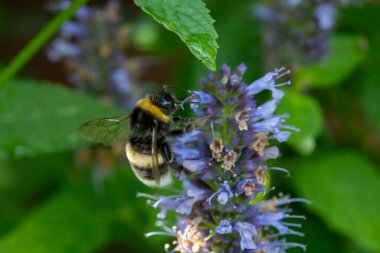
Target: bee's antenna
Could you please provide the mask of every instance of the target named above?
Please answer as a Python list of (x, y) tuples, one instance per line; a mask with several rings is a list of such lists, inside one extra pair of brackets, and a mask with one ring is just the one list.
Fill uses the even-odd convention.
[[(167, 91), (168, 93), (168, 88), (171, 88), (179, 90), (184, 92), (192, 94), (190, 93), (193, 93), (189, 90), (187, 90), (183, 88), (171, 85), (163, 85), (163, 87), (166, 93)], [(184, 103), (189, 101), (194, 96), (190, 96), (186, 98), (181, 101), (182, 100), (176, 100), (178, 99), (174, 98), (175, 102), (183, 109), (184, 109), (183, 107)], [(190, 103), (192, 103), (191, 101)]]
[(195, 95), (192, 95), (186, 98), (181, 101), (178, 102), (180, 102), (179, 104), (182, 109), (183, 109), (183, 105), (188, 102), (188, 103), (193, 104), (198, 104), (201, 102), (197, 101), (190, 101), (196, 97)]
[(179, 90), (180, 90), (187, 93), (191, 93), (191, 91), (189, 90), (187, 90), (183, 88), (171, 85), (163, 85), (165, 92), (167, 92), (167, 88), (173, 88)]

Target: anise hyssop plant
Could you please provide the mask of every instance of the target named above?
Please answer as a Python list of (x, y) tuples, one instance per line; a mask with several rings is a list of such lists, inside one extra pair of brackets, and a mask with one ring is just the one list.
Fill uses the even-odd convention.
[[(161, 231), (148, 233), (147, 236), (158, 235), (166, 235), (175, 237), (172, 244), (164, 245), (167, 252), (175, 252), (283, 252), (292, 247), (305, 247), (300, 244), (287, 242), (283, 235), (303, 235), (294, 229), (300, 226), (295, 220), (305, 217), (292, 214), (288, 204), (295, 201), (308, 202), (302, 199), (296, 199), (283, 196), (266, 199), (265, 194), (270, 190), (267, 178), (268, 171), (273, 170), (288, 172), (284, 168), (268, 167), (266, 163), (268, 159), (276, 159), (279, 155), (279, 149), (269, 143), (284, 142), (290, 137), (290, 131), (298, 130), (283, 123), (289, 115), (274, 115), (275, 110), (284, 93), (277, 87), (290, 84), (289, 80), (280, 84), (278, 80), (290, 73), (281, 67), (251, 83), (245, 83), (242, 78), (247, 66), (241, 64), (232, 73), (228, 66), (222, 65), (220, 75), (210, 72), (201, 82), (202, 91), (191, 91), (191, 96), (186, 98), (200, 123), (197, 129), (172, 140), (172, 149), (178, 162), (191, 172), (190, 176), (182, 175), (183, 188), (180, 193), (170, 196), (139, 194), (139, 196), (148, 198), (148, 202), (162, 211), (158, 214)], [(270, 91), (271, 99), (259, 105), (255, 97), (264, 90)], [(164, 220), (168, 211), (175, 211), (177, 223), (173, 226)]]

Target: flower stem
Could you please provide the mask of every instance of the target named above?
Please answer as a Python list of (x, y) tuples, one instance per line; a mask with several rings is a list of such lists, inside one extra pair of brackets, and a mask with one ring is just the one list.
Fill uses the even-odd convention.
[(71, 5), (54, 18), (51, 22), (30, 41), (28, 45), (23, 48), (22, 50), (4, 70), (0, 74), (0, 90), (5, 85), (7, 81), (13, 77), (36, 53), (58, 30), (65, 21), (73, 16), (80, 7), (89, 0), (74, 0)]

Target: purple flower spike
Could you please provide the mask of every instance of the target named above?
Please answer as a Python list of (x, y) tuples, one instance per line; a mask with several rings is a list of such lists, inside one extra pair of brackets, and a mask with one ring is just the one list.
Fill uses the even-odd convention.
[[(289, 174), (286, 169), (279, 167), (267, 167), (266, 162), (270, 159), (276, 159), (280, 152), (274, 143), (286, 141), (292, 131), (296, 131), (296, 128), (285, 125), (288, 115), (276, 115), (275, 112), (284, 93), (279, 87), (290, 82), (276, 82), (290, 73), (284, 69), (278, 69), (247, 85), (243, 77), (247, 67), (243, 63), (234, 70), (224, 64), (218, 75), (210, 72), (201, 82), (202, 91), (191, 91), (191, 96), (187, 99), (195, 113), (196, 130), (170, 140), (175, 162), (182, 166), (187, 175), (181, 174), (182, 188), (174, 195), (166, 198), (159, 195), (152, 206), (161, 208), (161, 214), (171, 211), (176, 213), (177, 221), (174, 232), (162, 225), (163, 232), (153, 232), (148, 235), (163, 234), (176, 236), (174, 247), (171, 252), (191, 253), (228, 252), (272, 252), (285, 253), (287, 249), (294, 247), (302, 247), (302, 245), (288, 242), (279, 236), (287, 234), (303, 235), (295, 229), (301, 226), (291, 220), (304, 217), (293, 215), (288, 205), (293, 202), (305, 202), (304, 200), (285, 197), (262, 200), (263, 196), (273, 188), (268, 183), (267, 174), (274, 169)], [(258, 104), (254, 96), (265, 90), (272, 92), (272, 98), (265, 102)]]

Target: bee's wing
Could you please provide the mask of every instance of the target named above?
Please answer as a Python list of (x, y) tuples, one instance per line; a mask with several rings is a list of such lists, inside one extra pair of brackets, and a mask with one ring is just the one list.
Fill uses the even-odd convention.
[(157, 185), (159, 185), (160, 181), (160, 177), (159, 164), (158, 156), (157, 139), (157, 128), (158, 127), (154, 126), (152, 132), (152, 171), (153, 177)]
[(100, 143), (104, 145), (110, 145), (116, 141), (126, 137), (127, 133), (127, 124), (129, 116), (128, 115), (124, 115), (120, 117), (108, 118), (97, 119), (89, 121), (80, 126), (79, 130), (82, 136), (88, 140)]

